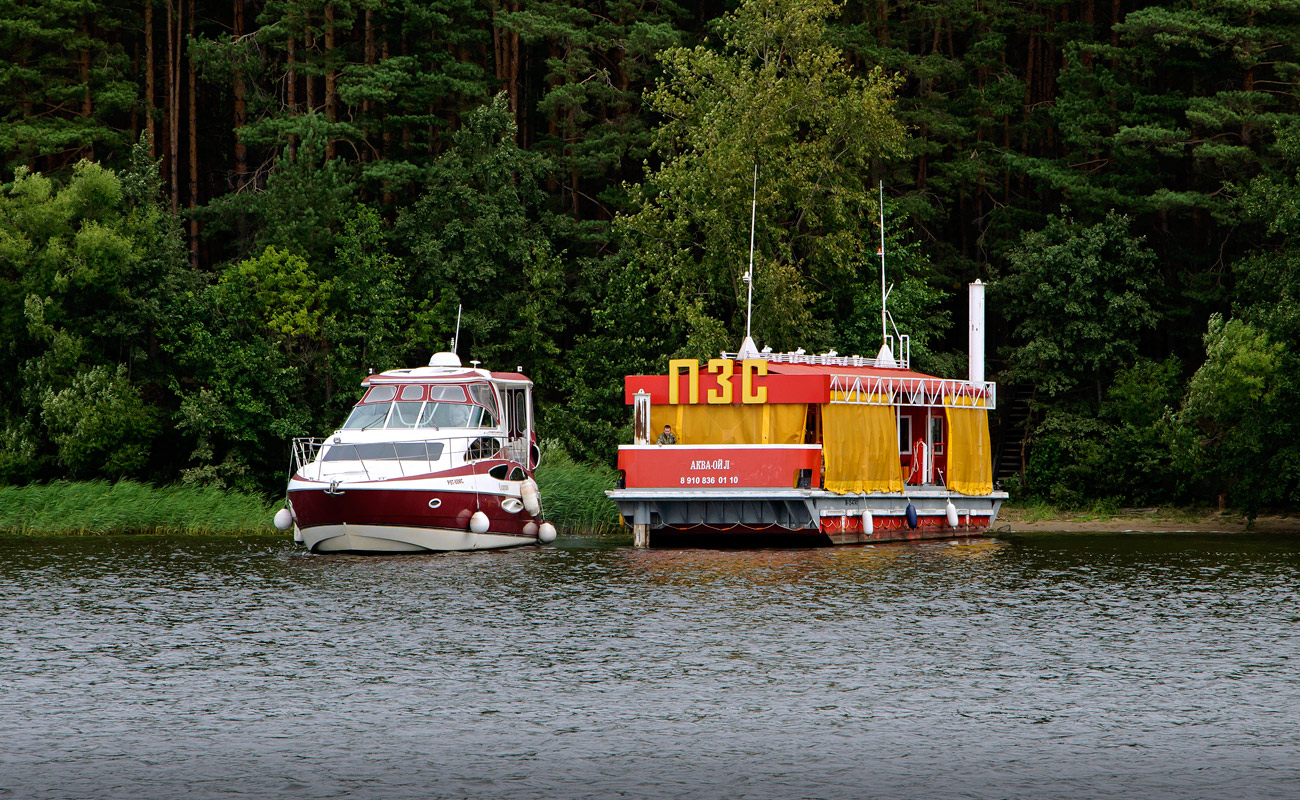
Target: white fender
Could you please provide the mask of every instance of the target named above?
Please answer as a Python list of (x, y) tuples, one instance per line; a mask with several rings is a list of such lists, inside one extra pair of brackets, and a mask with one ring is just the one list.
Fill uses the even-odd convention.
[(293, 513), (287, 508), (282, 508), (274, 514), (273, 522), (276, 528), (282, 531), (288, 531), (293, 525)]
[(539, 527), (537, 523), (533, 521), (529, 521), (523, 525), (523, 533), (527, 536), (532, 537), (538, 535)]
[(524, 508), (530, 515), (537, 516), (541, 509), (538, 485), (532, 478), (524, 480), (521, 486), (520, 493)]
[(550, 522), (544, 522), (539, 526), (538, 538), (541, 543), (550, 543), (555, 541), (557, 534), (556, 528)]
[(946, 512), (947, 524), (952, 528), (957, 528), (959, 523), (959, 519), (957, 511), (953, 503), (949, 500), (946, 505)]
[(870, 535), (874, 533), (874, 519), (870, 510), (864, 509), (862, 513), (862, 523), (863, 531), (866, 535)]
[(480, 510), (475, 512), (470, 518), (469, 524), (469, 528), (471, 532), (478, 534), (486, 533), (489, 528), (489, 520), (486, 514)]

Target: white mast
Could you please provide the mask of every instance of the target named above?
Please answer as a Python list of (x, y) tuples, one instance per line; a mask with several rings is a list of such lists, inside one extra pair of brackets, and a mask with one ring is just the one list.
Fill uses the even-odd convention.
[(883, 179), (879, 182), (880, 204), (879, 212), (880, 216), (880, 241), (882, 307), (881, 311), (882, 321), (882, 345), (887, 344), (888, 336), (886, 303), (887, 297), (885, 269), (885, 235), (883, 189)]
[(459, 335), (459, 330), (461, 318), (462, 305), (458, 303), (458, 311), (455, 332), (452, 342), (452, 353), (457, 354)]
[(755, 358), (759, 355), (758, 350), (751, 337), (753, 282), (754, 249), (756, 222), (756, 200), (758, 168), (755, 162), (753, 184), (753, 192), (751, 208), (751, 228), (748, 270), (743, 278), (747, 285), (746, 336), (739, 349), (740, 358)]
[(748, 285), (746, 332), (746, 340), (750, 340), (751, 334), (753, 279), (754, 248), (756, 219), (756, 195), (758, 168), (756, 163), (754, 167), (752, 203), (751, 208), (751, 231), (749, 253), (749, 267), (744, 279)]

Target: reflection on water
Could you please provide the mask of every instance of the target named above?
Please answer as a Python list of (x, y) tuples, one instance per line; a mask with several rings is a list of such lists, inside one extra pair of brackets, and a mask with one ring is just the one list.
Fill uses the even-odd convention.
[(0, 537), (0, 798), (302, 797), (659, 798), (1059, 797), (1292, 798), (1300, 786), (1298, 689), (1300, 541), (1283, 536), (1070, 534), (890, 546), (764, 551), (636, 550), (604, 540), (562, 539), (558, 546), (498, 552), (384, 558), (306, 555), (281, 538), (94, 537)]

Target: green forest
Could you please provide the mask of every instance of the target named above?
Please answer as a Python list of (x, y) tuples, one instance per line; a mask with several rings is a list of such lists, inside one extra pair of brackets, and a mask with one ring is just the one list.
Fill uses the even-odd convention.
[(538, 387), (540, 436), (580, 461), (606, 464), (631, 433), (621, 377), (665, 370), (668, 357), (709, 357), (743, 338), (751, 195), (757, 167), (754, 339), (777, 350), (873, 354), (879, 347), (878, 184), (882, 182), (892, 313), (912, 342), (913, 367), (941, 375), (965, 376), (965, 283), (989, 283), (989, 377), (1000, 385), (993, 425), (999, 480), (1015, 496), (1072, 506), (1092, 502), (1221, 504), (1248, 511), (1295, 507), (1300, 492), (1300, 230), (1300, 5), (1272, 0), (1015, 0), (20, 0), (0, 4), (0, 395), (0, 483), (119, 479), (276, 493), (283, 489), (290, 437), (325, 434), (343, 419), (366, 372), (417, 365), (448, 346), (463, 306), (459, 355), (501, 370), (522, 366)]

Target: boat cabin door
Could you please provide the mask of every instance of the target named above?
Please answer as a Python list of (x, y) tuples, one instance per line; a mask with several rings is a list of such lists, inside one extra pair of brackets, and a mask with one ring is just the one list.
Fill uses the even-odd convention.
[(502, 388), (503, 424), (506, 430), (508, 439), (508, 450), (512, 459), (531, 467), (529, 453), (532, 438), (531, 393), (528, 386)]

